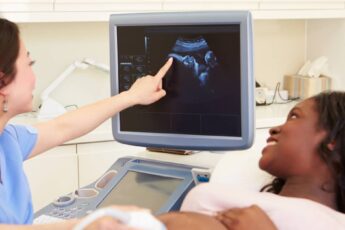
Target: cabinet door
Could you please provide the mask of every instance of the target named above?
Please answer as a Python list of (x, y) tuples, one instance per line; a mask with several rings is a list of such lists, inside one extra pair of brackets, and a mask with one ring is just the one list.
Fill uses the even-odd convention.
[(57, 198), (57, 197), (71, 192), (78, 188), (78, 175), (77, 164), (76, 145), (67, 145), (65, 146), (60, 146), (46, 152), (34, 158), (28, 160), (24, 162), (24, 167), (31, 189), (34, 207), (35, 211), (50, 203)]

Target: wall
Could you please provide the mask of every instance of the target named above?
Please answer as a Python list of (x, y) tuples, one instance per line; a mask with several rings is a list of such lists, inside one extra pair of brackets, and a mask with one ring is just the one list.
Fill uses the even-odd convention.
[(345, 90), (345, 70), (344, 66), (345, 56), (345, 19), (325, 19), (321, 20), (307, 20), (307, 59), (313, 60), (320, 56), (324, 56), (328, 57), (329, 61), (329, 65), (331, 76), (333, 79), (333, 89), (340, 90)]
[(279, 82), (283, 83), (283, 76), (286, 74), (295, 74), (303, 64), (305, 59), (305, 20), (256, 20), (254, 23), (254, 41), (255, 51), (254, 55), (255, 67), (255, 75), (257, 80), (261, 83), (270, 88), (274, 88), (277, 83)]
[[(87, 57), (92, 58), (100, 62), (109, 63), (108, 25), (106, 22), (92, 23), (36, 23), (20, 24), (22, 36), (33, 59), (37, 61), (34, 67), (38, 79), (35, 94), (34, 105), (36, 109), (40, 103), (38, 95), (69, 65), (75, 61)], [(305, 20), (256, 20), (254, 23), (254, 47), (255, 75), (257, 80), (267, 86), (274, 88), (277, 82), (282, 80), (284, 74), (291, 73), (296, 73), (305, 60)], [(80, 70), (76, 71), (70, 76), (53, 92), (51, 96), (62, 104), (67, 105), (77, 104), (79, 106), (104, 97), (109, 96), (109, 75), (99, 71), (90, 69), (92, 70)]]

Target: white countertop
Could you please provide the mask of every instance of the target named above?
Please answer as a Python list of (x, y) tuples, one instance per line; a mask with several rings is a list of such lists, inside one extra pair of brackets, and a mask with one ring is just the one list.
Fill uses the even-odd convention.
[[(274, 104), (267, 106), (256, 106), (256, 129), (264, 128), (268, 128), (274, 126), (279, 125), (285, 122), (288, 113), (291, 109), (297, 102), (292, 102), (284, 104)], [(114, 140), (112, 135), (111, 124), (111, 118), (102, 124), (93, 131), (81, 137), (66, 143), (67, 144), (83, 143), (87, 143), (105, 141), (110, 141)], [(9, 123), (20, 124), (34, 124), (43, 120), (37, 120), (35, 113), (28, 113), (26, 114), (20, 115), (12, 119)]]
[(256, 106), (256, 128), (258, 129), (263, 128), (267, 128), (278, 125), (283, 124), (286, 120), (287, 116), (289, 112), (298, 102), (299, 101), (292, 101), (292, 102), (281, 104), (274, 104), (266, 106)]

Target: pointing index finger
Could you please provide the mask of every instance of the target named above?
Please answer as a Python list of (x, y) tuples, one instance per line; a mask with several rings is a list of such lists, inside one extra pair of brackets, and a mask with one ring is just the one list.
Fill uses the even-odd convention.
[(158, 80), (161, 80), (163, 78), (170, 68), (173, 62), (173, 58), (171, 56), (166, 63), (162, 66), (155, 76)]

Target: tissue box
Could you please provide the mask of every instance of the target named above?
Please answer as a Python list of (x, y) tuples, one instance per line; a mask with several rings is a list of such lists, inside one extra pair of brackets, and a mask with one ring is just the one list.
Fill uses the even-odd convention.
[(288, 92), (289, 98), (294, 98), (298, 97), (302, 99), (304, 99), (312, 96), (326, 90), (330, 90), (331, 88), (331, 78), (327, 76), (323, 75), (322, 75), (318, 78), (314, 78), (305, 76), (297, 75), (285, 75), (284, 78), (284, 87)]
[(284, 78), (283, 88), (288, 91), (288, 97), (291, 98), (297, 98), (299, 97), (300, 79), (300, 75), (285, 75)]

